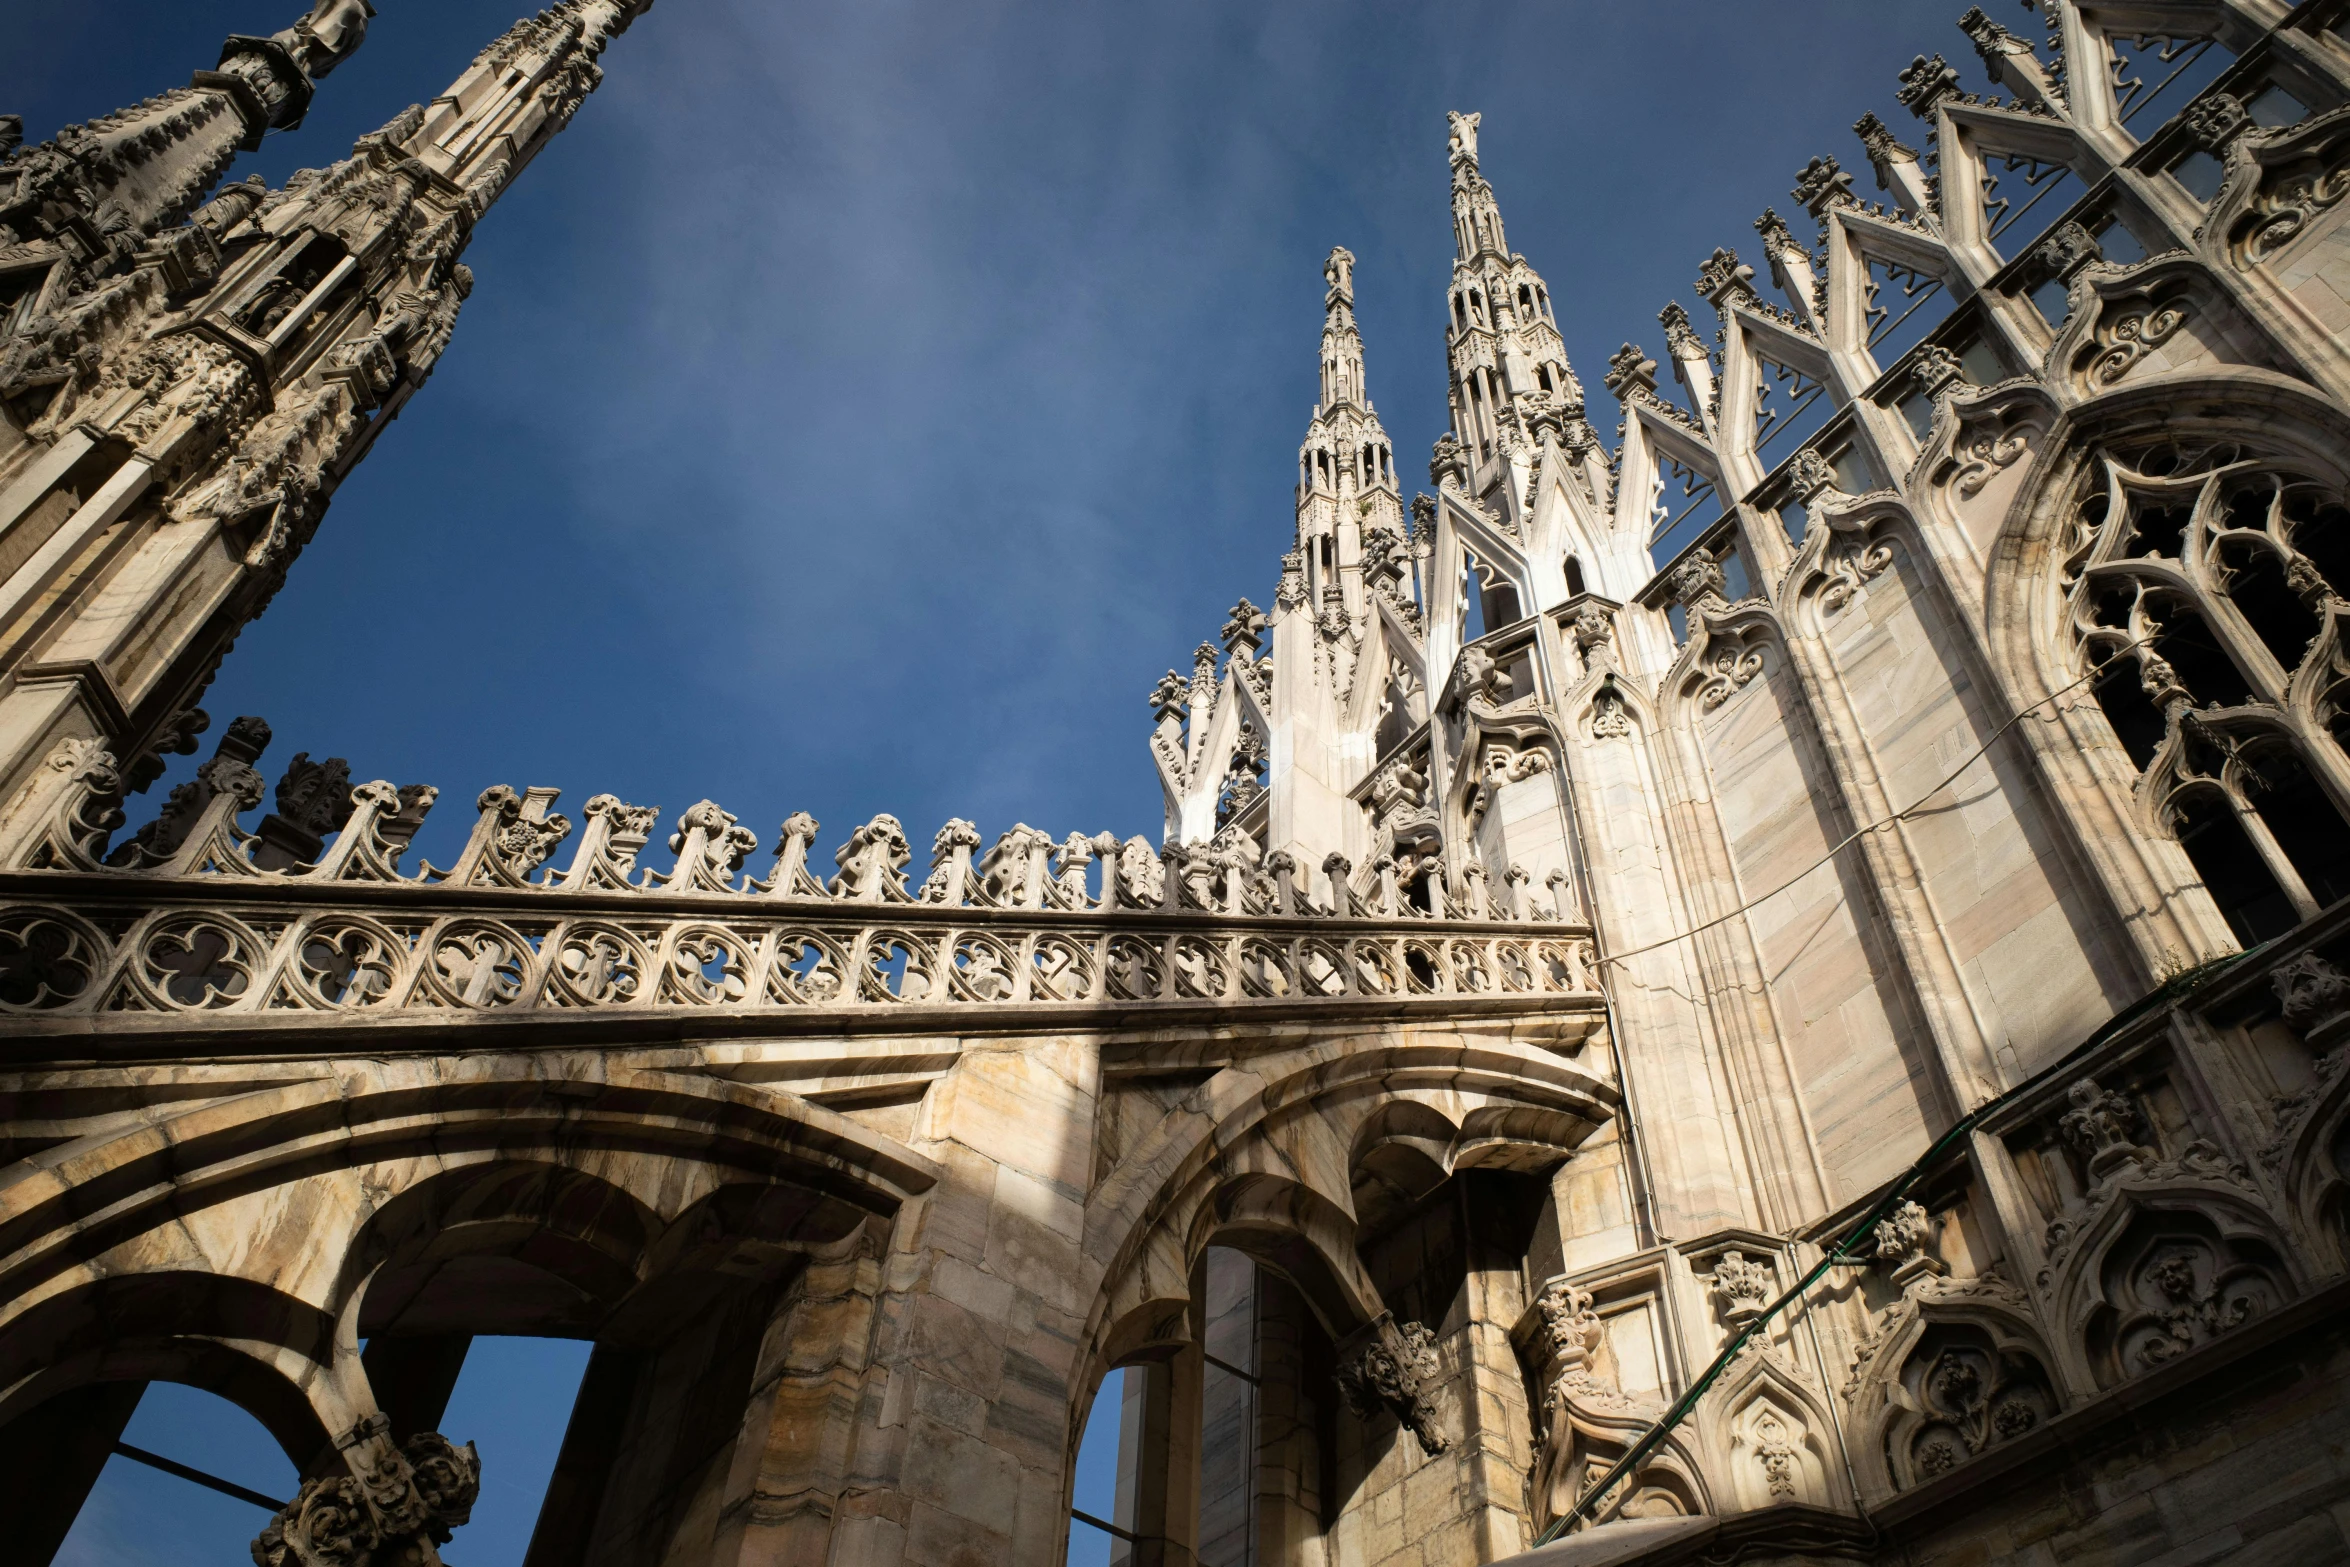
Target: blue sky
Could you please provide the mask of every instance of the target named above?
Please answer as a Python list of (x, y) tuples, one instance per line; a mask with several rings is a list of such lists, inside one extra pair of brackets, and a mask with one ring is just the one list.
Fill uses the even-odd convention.
[[(603, 790), (674, 813), (707, 795), (762, 833), (797, 808), (824, 822), (822, 859), (856, 823), (889, 810), (921, 847), (945, 817), (1157, 835), (1144, 694), (1245, 595), (1267, 603), (1289, 532), (1295, 451), (1313, 401), (1324, 254), (1352, 248), (1372, 391), (1410, 483), (1444, 422), (1441, 321), (1450, 254), (1444, 110), (1481, 110), (1483, 159), (1517, 248), (1543, 272), (1603, 434), (1614, 422), (1599, 376), (1626, 338), (1662, 348), (1655, 311), (1676, 296), (1706, 319), (1690, 280), (1717, 243), (1757, 255), (1751, 222), (1813, 154), (1836, 153), (1874, 195), (1849, 123), (1871, 109), (1917, 143), (1891, 94), (1901, 64), (1939, 50), (1984, 88), (1952, 0), (1402, 5), (1200, 0), (1177, 4), (662, 1), (606, 55), (607, 83), (480, 227), (469, 257), (478, 285), (434, 380), (346, 487), (276, 605), (245, 632), (205, 703), (215, 722), (258, 712), (278, 734), (268, 764), (300, 751), (348, 756), (355, 776), (442, 787), (422, 847), (445, 864), (487, 784), (560, 785), (567, 810)], [(297, 0), (13, 0), (0, 11), (0, 100), (36, 139), (209, 67), (223, 35), (283, 26)], [(323, 87), (308, 124), (239, 163), (279, 180), (436, 91), (518, 13), (517, 0), (385, 0), (364, 50)], [(559, 1429), (565, 1389), (499, 1407)], [(2036, 37), (2028, 9), (2003, 0), (1994, 17)]]

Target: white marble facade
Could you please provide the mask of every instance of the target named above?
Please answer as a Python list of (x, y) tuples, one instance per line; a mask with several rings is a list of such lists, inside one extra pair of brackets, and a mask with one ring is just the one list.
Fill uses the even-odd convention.
[[(210, 728), (195, 701), (457, 327), (474, 225), (583, 103), (644, 0), (566, 0), (496, 39), (449, 89), (283, 189), (221, 181), (239, 146), (293, 123), (369, 25), (362, 0), (319, 0), (304, 19), (138, 106), (0, 160), (0, 1527), (46, 1560), (147, 1380), (193, 1381), (253, 1410), (306, 1474), (255, 1546), (264, 1567), (422, 1567), (462, 1547), (477, 1458), (433, 1429), (474, 1335), (554, 1332), (595, 1344), (529, 1563), (1052, 1564), (1067, 1541), (1074, 1446), (1109, 1371), (1125, 1369), (1115, 1539), (1127, 1567), (1447, 1567), (1478, 1562), (2343, 1560), (2350, 1255), (2350, 754), (2349, 0), (2052, 0), (1959, 23), (2001, 92), (1971, 95), (1939, 56), (1900, 71), (1909, 131), (1863, 116), (1854, 171), (1815, 158), (1743, 259), (1725, 246), (1602, 377), (1621, 419), (1603, 435), (1535, 265), (1509, 249), (1473, 112), (1446, 127), (1457, 258), (1446, 298), (1451, 423), (1412, 495), (1375, 409), (1348, 251), (1330, 252), (1319, 374), (1279, 576), (1150, 694), (1164, 840), (944, 824), (927, 851), (888, 815), (829, 840), (800, 812), (767, 837), (710, 800), (681, 812), (493, 785), (452, 867), (410, 853), (439, 792), (299, 756), (266, 788), (267, 724), (240, 717), (168, 800), (142, 793)], [(1876, 1206), (1868, 1238), (1772, 1310)]]

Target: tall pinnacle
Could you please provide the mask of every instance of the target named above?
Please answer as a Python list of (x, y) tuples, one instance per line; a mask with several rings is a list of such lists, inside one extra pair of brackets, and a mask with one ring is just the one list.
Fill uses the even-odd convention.
[(1368, 410), (1369, 400), (1364, 388), (1364, 366), (1362, 342), (1353, 317), (1352, 269), (1356, 258), (1343, 247), (1335, 247), (1323, 265), (1328, 286), (1325, 299), (1326, 315), (1322, 341), (1321, 402), (1325, 410), (1344, 405), (1359, 405)]
[[(320, 81), (361, 46), (373, 8), (366, 0), (315, 0), (307, 14), (270, 37), (232, 36), (223, 45), (217, 69), (196, 71), (188, 84), (91, 121), (62, 127), (50, 141), (19, 150), (23, 126), (16, 115), (0, 118), (0, 248), (27, 245), (67, 262), (80, 281), (118, 271), (154, 235), (184, 218), (215, 184), (240, 149), (252, 150), (267, 131), (299, 125)], [(25, 314), (7, 309), (21, 293), (27, 274), (0, 281), (0, 335)]]
[(1361, 605), (1358, 565), (1365, 531), (1400, 530), (1402, 514), (1394, 474), (1391, 444), (1374, 411), (1367, 387), (1363, 345), (1354, 315), (1353, 254), (1341, 246), (1332, 250), (1324, 263), (1325, 319), (1321, 340), (1320, 398), (1301, 448), (1296, 528), (1310, 600), (1316, 607), (1358, 613)]
[[(1453, 439), (1467, 462), (1466, 486), (1478, 495), (1503, 482), (1502, 470), (1489, 466), (1497, 458), (1532, 456), (1547, 433), (1559, 436), (1574, 453), (1584, 450), (1583, 391), (1570, 370), (1543, 280), (1524, 258), (1509, 251), (1494, 191), (1478, 170), (1479, 113), (1451, 112), (1449, 148), (1457, 252), (1448, 302), (1448, 354), (1452, 371)], [(1509, 483), (1506, 491), (1514, 497), (1523, 486)]]

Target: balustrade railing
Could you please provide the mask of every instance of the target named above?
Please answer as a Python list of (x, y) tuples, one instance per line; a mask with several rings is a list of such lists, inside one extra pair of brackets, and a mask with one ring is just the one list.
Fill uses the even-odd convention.
[(568, 860), (553, 863), (573, 830), (550, 789), (484, 791), (468, 840), (447, 869), (408, 857), (436, 790), (371, 781), (351, 788), (344, 763), (296, 757), (276, 790), (277, 809), (249, 832), (239, 820), (263, 798), (256, 758), (267, 727), (239, 719), (194, 780), (175, 789), (154, 819), (120, 842), (122, 780), (110, 756), (90, 742), (68, 741), (0, 821), (0, 1009), (21, 1013), (234, 1012), (662, 1007), (821, 1008), (1012, 1004), (1232, 1004), (1299, 999), (1593, 994), (1589, 934), (1511, 886), (1525, 913), (1445, 899), (1441, 917), (1410, 906), (1385, 877), (1362, 908), (1336, 864), (1330, 908), (1306, 898), (1285, 855), (1257, 864), (1242, 846), (1153, 849), (1146, 840), (1009, 829), (983, 855), (972, 823), (952, 820), (935, 836), (929, 877), (909, 886), (910, 850), (899, 822), (884, 814), (856, 829), (833, 855), (837, 874), (821, 881), (808, 866), (819, 825), (803, 812), (785, 819), (766, 878), (743, 870), (758, 836), (709, 800), (676, 818), (667, 870), (639, 864), (660, 814), (602, 794), (589, 800)]

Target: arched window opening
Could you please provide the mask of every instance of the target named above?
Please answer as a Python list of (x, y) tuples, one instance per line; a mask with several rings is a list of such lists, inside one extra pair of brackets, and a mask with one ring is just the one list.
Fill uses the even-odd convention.
[(2136, 786), (2147, 818), (2174, 833), (2239, 942), (2266, 940), (2350, 893), (2350, 758), (2340, 744), (2346, 729), (2328, 670), (2340, 658), (2339, 597), (2326, 565), (2344, 565), (2342, 488), (2246, 452), (2234, 441), (2166, 440), (2100, 453), (2074, 505), (2060, 579), (2084, 663), (2110, 665), (2092, 687), (2097, 704), (2140, 777)]
[(2285, 540), (2316, 569), (2336, 596), (2350, 597), (2350, 510), (2311, 485), (2285, 488), (2277, 508)]
[(1531, 314), (1533, 307), (1533, 301), (1531, 289), (1526, 284), (1520, 284), (1517, 289), (1516, 295), (1521, 312)]
[(1579, 560), (1575, 555), (1569, 554), (1564, 560), (1564, 573), (1567, 589), (1570, 596), (1580, 596), (1586, 592), (1584, 573)]
[(1472, 290), (1469, 295), (1473, 314), (1480, 323), (1485, 323), (1488, 319), (1484, 300), (1480, 292)]
[(1535, 291), (1541, 313), (1547, 320), (1550, 316), (1550, 303), (1548, 299), (1546, 289), (1538, 285)]
[(1468, 318), (1463, 296), (1456, 293), (1452, 298), (1453, 311), (1457, 327), (1464, 331), (1468, 324)]
[(2116, 737), (2141, 773), (2151, 765), (2165, 738), (2166, 724), (2162, 713), (2145, 690), (2136, 660), (2125, 658), (2095, 683), (2093, 693)]
[(2229, 708), (2250, 705), (2254, 695), (2241, 671), (2200, 614), (2181, 601), (2167, 597), (2151, 602), (2149, 620), (2160, 629), (2152, 641), (2156, 654), (2170, 666), (2177, 682), (2197, 708)]
[(2287, 582), (2287, 558), (2275, 550), (2261, 547), (2258, 541), (2222, 535), (2215, 551), (2219, 584), (2283, 670), (2297, 669), (2321, 628), (2319, 618)]
[(1548, 392), (1554, 390), (1549, 367), (1545, 365), (1537, 365), (1537, 380), (1541, 391)]
[[(1082, 1433), (1073, 1476), (1067, 1567), (1120, 1567), (1133, 1560), (1135, 1546), (1163, 1533), (1163, 1517), (1138, 1518), (1135, 1478), (1141, 1433), (1139, 1417), (1147, 1400), (1144, 1369), (1112, 1369), (1097, 1392)], [(1129, 1434), (1130, 1417), (1136, 1428)]]
[[(243, 1561), (274, 1510), (262, 1504), (290, 1501), (301, 1484), (296, 1465), (254, 1415), (227, 1399), (192, 1386), (169, 1382), (115, 1382), (84, 1386), (50, 1399), (0, 1430), (0, 1449), (11, 1457), (10, 1477), (25, 1498), (47, 1497), (50, 1520), (14, 1519), (31, 1530), (9, 1540), (23, 1560), (79, 1562), (143, 1560), (164, 1540), (174, 1560)], [(119, 1451), (118, 1443), (197, 1471), (246, 1495), (239, 1496), (141, 1462)]]
[(2247, 836), (2237, 816), (2224, 798), (2214, 793), (2197, 795), (2181, 803), (2176, 828), (2177, 838), (2240, 945), (2247, 947), (2290, 931), (2298, 921), (2297, 913)]
[(2245, 760), (2245, 794), (2308, 896), (2311, 913), (2350, 895), (2350, 825), (2290, 745), (2279, 743), (2264, 746)]

